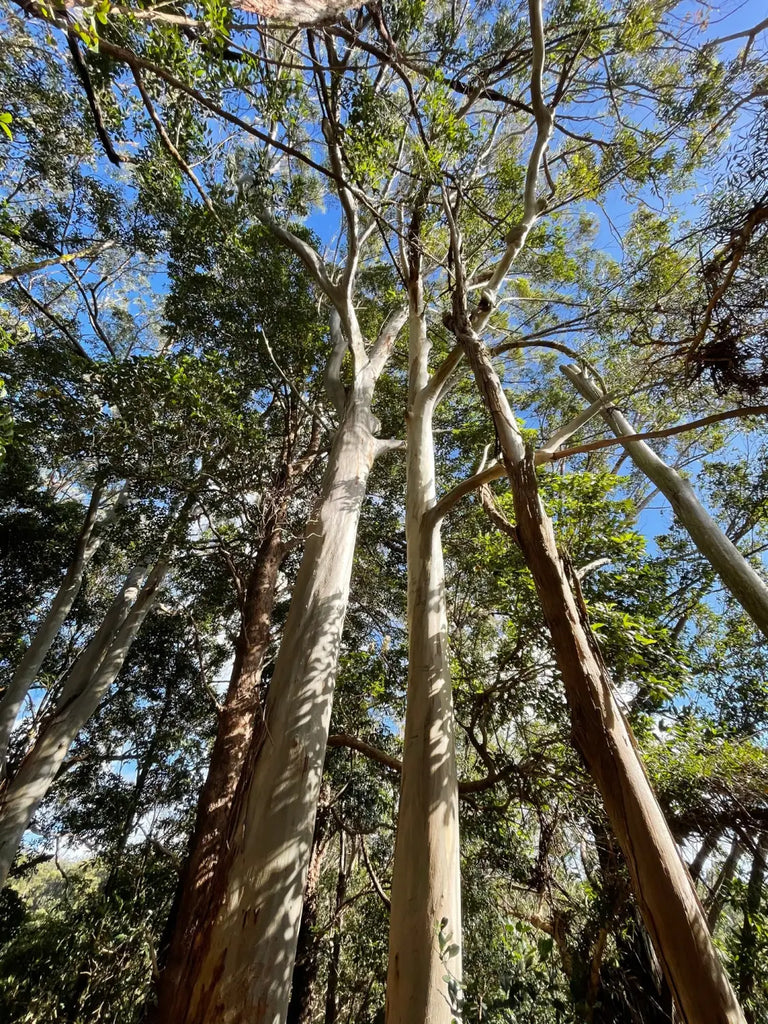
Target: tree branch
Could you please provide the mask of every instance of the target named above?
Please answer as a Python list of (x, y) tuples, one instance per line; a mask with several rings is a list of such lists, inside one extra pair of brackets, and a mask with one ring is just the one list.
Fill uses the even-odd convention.
[(63, 265), (76, 260), (94, 257), (115, 245), (114, 241), (105, 240), (78, 251), (20, 265), (0, 272), (0, 285), (7, 283), (18, 278), (52, 266)]
[(212, 202), (193, 170), (175, 146), (164, 127), (156, 112), (149, 95), (146, 90), (138, 67), (132, 65), (130, 69), (145, 107), (157, 131), (162, 143), (177, 165), (192, 183), (200, 195), (204, 204), (209, 211), (218, 221), (219, 219)]

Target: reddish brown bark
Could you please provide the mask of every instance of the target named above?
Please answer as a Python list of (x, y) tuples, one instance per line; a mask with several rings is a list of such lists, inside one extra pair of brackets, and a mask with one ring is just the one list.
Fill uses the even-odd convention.
[(212, 883), (238, 785), (260, 710), (260, 685), (265, 654), (269, 646), (271, 621), (277, 577), (284, 552), (279, 523), (274, 518), (260, 546), (249, 578), (242, 610), (242, 619), (229, 686), (220, 715), (208, 773), (198, 803), (197, 818), (188, 860), (180, 886), (166, 961), (158, 985), (158, 1004), (153, 1019), (158, 1022), (182, 1021), (191, 985), (190, 973), (195, 962), (192, 952), (205, 930), (203, 926), (215, 911), (218, 904)]
[(600, 790), (609, 820), (626, 860), (637, 903), (684, 1024), (744, 1024), (743, 1013), (713, 944), (697, 894), (643, 768), (632, 732), (613, 695), (611, 680), (593, 636), (576, 579), (557, 548), (553, 526), (541, 503), (532, 452), (527, 452), (498, 377), (487, 352), (470, 324), (464, 296), (458, 288), (454, 298), (453, 327), (465, 350), (484, 401), (492, 417), (514, 501), (517, 539), (534, 582), (551, 637), (571, 714), (572, 738)]

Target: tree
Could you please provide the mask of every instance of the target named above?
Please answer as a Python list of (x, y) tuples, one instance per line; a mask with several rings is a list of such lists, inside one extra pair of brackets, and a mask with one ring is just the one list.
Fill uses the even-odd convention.
[[(594, 439), (595, 416), (612, 417), (601, 390), (582, 411), (556, 371), (562, 355), (611, 379), (623, 375), (641, 417), (663, 393), (671, 412), (701, 412), (702, 443), (670, 441), (673, 462), (712, 457), (720, 424), (735, 418), (701, 378), (693, 389), (659, 377), (638, 348), (663, 322), (671, 295), (700, 310), (700, 290), (689, 273), (696, 261), (659, 218), (639, 213), (616, 260), (596, 240), (590, 219), (599, 208), (662, 194), (673, 204), (676, 187), (695, 181), (737, 110), (759, 98), (760, 61), (720, 59), (690, 31), (639, 4), (626, 16), (559, 5), (546, 14), (533, 3), (527, 12), (499, 10), (494, 21), (447, 9), (371, 11), (296, 37), (213, 19), (132, 18), (126, 10), (75, 25), (66, 12), (26, 11), (62, 29), (107, 161), (125, 163), (127, 144), (111, 141), (138, 129), (147, 148), (136, 175), (152, 213), (165, 225), (174, 217), (155, 185), (172, 186), (181, 207), (199, 201), (240, 252), (257, 221), (309, 272), (316, 304), (330, 327), (329, 400), (339, 420), (265, 704), (265, 722), (239, 745), (247, 756), (201, 927), (191, 926), (195, 945), (174, 1017), (241, 1019), (259, 1005), (271, 1020), (285, 1013), (332, 701), (366, 480), (377, 449), (374, 409), (407, 404), (406, 503), (399, 497), (403, 473), (392, 468), (372, 502), (377, 530), (359, 560), (390, 586), (403, 579), (403, 519), (409, 586), (409, 687), (402, 763), (384, 729), (383, 750), (343, 729), (336, 737), (401, 775), (400, 827), (392, 883), (389, 1015), (413, 1002), (431, 1019), (447, 1019), (461, 1001), (459, 959), (466, 944), (483, 964), (474, 935), (461, 936), (457, 868), (457, 796), (478, 800), (495, 786), (527, 811), (521, 833), (535, 849), (515, 940), (492, 939), (520, 957), (521, 1000), (542, 991), (555, 947), (575, 1013), (597, 1020), (618, 976), (618, 1002), (663, 1015), (670, 1005), (654, 959), (659, 958), (682, 1015), (742, 1019), (674, 842), (698, 834), (705, 843), (698, 874), (719, 858), (714, 811), (698, 831), (677, 805), (674, 786), (655, 800), (612, 686), (631, 692), (633, 723), (653, 765), (668, 693), (685, 693), (693, 630), (706, 621), (716, 574), (696, 560), (684, 535), (665, 542), (668, 555), (642, 562), (639, 545), (625, 540), (626, 576), (596, 576), (614, 536), (576, 566), (561, 549), (574, 519), (604, 522), (598, 494), (612, 440)], [(544, 759), (573, 781), (574, 811), (558, 815), (525, 751), (564, 743), (568, 726), (563, 701), (536, 702), (540, 723), (504, 717), (510, 701), (503, 659), (488, 655), (502, 633), (505, 653), (529, 689), (565, 685), (576, 747), (596, 781), (626, 866), (576, 759), (562, 751)], [(383, 862), (355, 864), (357, 840), (341, 840), (328, 903), (327, 1009), (332, 1018), (341, 1004), (355, 878), (367, 878), (381, 904)], [(263, 387), (260, 367), (246, 370), (266, 404), (282, 395), (291, 434), (290, 408), (333, 419), (290, 354), (292, 339), (253, 325), (277, 376)], [(444, 582), (441, 525), (450, 560), (466, 567), (454, 540), (526, 590), (513, 609), (492, 582), (477, 589), (488, 616), (467, 615)], [(724, 522), (713, 546), (726, 556), (714, 565), (760, 620), (760, 575), (723, 539), (740, 525)], [(591, 837), (578, 852), (593, 887), (573, 924), (545, 889), (554, 876), (575, 901), (581, 885), (570, 869), (553, 870), (555, 844), (574, 853), (576, 831)], [(205, 360), (246, 289), (239, 281), (233, 292), (189, 320), (191, 349)], [(330, 181), (343, 233), (336, 258), (301, 226), (321, 193)], [(480, 509), (518, 548), (491, 559), (487, 538), (476, 544)], [(398, 614), (390, 610), (368, 625), (372, 664)], [(408, 294), (410, 347), (408, 371), (393, 348)], [(649, 502), (649, 487), (637, 473), (620, 485), (634, 510)], [(653, 953), (631, 912), (625, 868), (655, 945)], [(224, 125), (241, 133), (229, 167), (218, 162)], [(320, 333), (307, 353), (313, 376), (328, 356)], [(305, 773), (291, 774), (290, 741), (307, 754)], [(480, 507), (459, 515), (457, 502), (479, 486)], [(516, 987), (495, 977), (499, 1014)], [(229, 516), (211, 496), (213, 537)], [(198, 303), (191, 288), (174, 303), (182, 315)], [(483, 988), (469, 972), (469, 992), (483, 1014)], [(533, 967), (531, 927), (547, 936)], [(234, 560), (230, 525), (217, 549)], [(668, 416), (653, 436), (679, 437)], [(251, 694), (257, 685), (263, 643), (256, 645)], [(464, 360), (474, 372), (480, 395), (461, 374)], [(735, 840), (742, 823), (729, 820), (722, 833)], [(258, 120), (241, 116), (246, 101), (260, 109)], [(511, 490), (488, 488), (506, 472)], [(269, 513), (259, 540), (277, 531)], [(688, 735), (682, 718), (669, 744)], [(663, 477), (689, 493), (667, 466)], [(280, 468), (260, 493), (273, 494)], [(576, 457), (584, 478), (565, 468)]]

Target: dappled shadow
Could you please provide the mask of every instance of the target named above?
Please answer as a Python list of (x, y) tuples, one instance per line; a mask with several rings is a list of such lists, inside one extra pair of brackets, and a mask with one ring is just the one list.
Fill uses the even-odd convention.
[(439, 533), (422, 522), (419, 540), (419, 559), (409, 582), (409, 676), (400, 801), (392, 895), (387, 1020), (393, 1023), (402, 1021), (435, 1019), (436, 1008), (440, 1018), (450, 1019), (461, 975), (461, 916), (459, 866), (458, 790), (456, 772), (453, 711), (447, 637), (443, 561)]
[(276, 1022), (284, 1017), (287, 1005), (336, 677), (340, 639), (347, 604), (357, 523), (376, 442), (364, 427), (338, 439), (329, 460), (322, 496), (308, 525), (305, 549), (269, 692), (264, 718), (254, 736), (233, 809), (226, 855), (221, 860), (211, 887), (215, 914), (212, 926), (197, 936), (188, 963), (192, 980), (186, 1022)]

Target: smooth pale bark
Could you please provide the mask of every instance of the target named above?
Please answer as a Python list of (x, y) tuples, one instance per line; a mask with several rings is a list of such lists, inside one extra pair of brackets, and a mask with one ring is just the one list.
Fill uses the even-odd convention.
[(435, 400), (429, 388), (428, 358), (429, 350), (424, 314), (421, 278), (413, 274), (409, 286), (409, 395), (407, 417), (406, 531), (408, 574), (408, 684), (400, 797), (391, 896), (391, 914), (386, 1006), (386, 1024), (451, 1024), (461, 979), (461, 921), (458, 794), (443, 562), (439, 525), (427, 515), (436, 500), (432, 419)]
[(165, 1024), (276, 1024), (285, 1020), (330, 717), (342, 628), (347, 605), (358, 520), (370, 470), (382, 443), (373, 436), (377, 425), (370, 408), (375, 377), (369, 364), (359, 369), (330, 453), (321, 495), (306, 531), (305, 547), (269, 692), (264, 721), (254, 737), (233, 812), (226, 858), (222, 858), (211, 889), (219, 908), (212, 927), (197, 935), (188, 957), (193, 983), (185, 1009)]
[(286, 1024), (311, 1024), (313, 1016), (314, 990), (319, 971), (321, 942), (317, 929), (319, 902), (319, 885), (322, 868), (331, 835), (329, 831), (330, 811), (330, 791), (326, 788), (325, 797), (322, 791), (319, 801), (304, 897), (301, 922), (293, 973), (291, 995)]
[(156, 563), (142, 586), (140, 580), (146, 573), (146, 566), (137, 567), (128, 578), (109, 610), (103, 623), (67, 677), (55, 710), (45, 722), (15, 775), (7, 783), (0, 800), (0, 885), (4, 884), (25, 831), (54, 780), (72, 742), (93, 713), (120, 671), (131, 646), (151, 606), (168, 564), (162, 559)]
[[(643, 441), (624, 441), (621, 445), (637, 467), (650, 479), (669, 502), (676, 516), (701, 554), (707, 559), (726, 587), (751, 618), (760, 631), (768, 638), (768, 586), (716, 523), (699, 501), (690, 483), (673, 468), (667, 464)], [(588, 377), (572, 366), (562, 367), (564, 373), (584, 398), (592, 402), (602, 394)], [(630, 423), (615, 407), (609, 406), (602, 411), (603, 418), (615, 435), (622, 436), (635, 433)]]
[(25, 698), (36, 678), (45, 658), (70, 611), (81, 588), (86, 568), (101, 544), (106, 516), (101, 523), (101, 530), (95, 534), (100, 503), (104, 490), (98, 486), (93, 490), (83, 527), (78, 538), (72, 560), (47, 613), (44, 617), (17, 667), (0, 703), (0, 782), (6, 777), (8, 746), (14, 725)]
[(533, 578), (550, 633), (571, 714), (572, 738), (600, 790), (610, 823), (625, 857), (637, 902), (684, 1024), (744, 1024), (745, 1018), (716, 951), (695, 889), (646, 775), (631, 730), (614, 698), (611, 680), (589, 626), (574, 573), (568, 571), (557, 549), (553, 527), (541, 503), (532, 452), (528, 453), (489, 355), (470, 323), (460, 288), (454, 298), (453, 328), (466, 353), (484, 401), (492, 417), (512, 491), (519, 544)]
[(168, 951), (158, 984), (156, 1019), (174, 1020), (186, 1001), (186, 995), (194, 980), (189, 974), (188, 952), (211, 912), (210, 897), (212, 881), (227, 831), (229, 819), (260, 707), (260, 686), (265, 656), (269, 646), (271, 619), (279, 570), (284, 552), (278, 515), (269, 519), (249, 577), (242, 609), (242, 618), (229, 685), (219, 719), (207, 775), (198, 802), (196, 823), (172, 918)]

